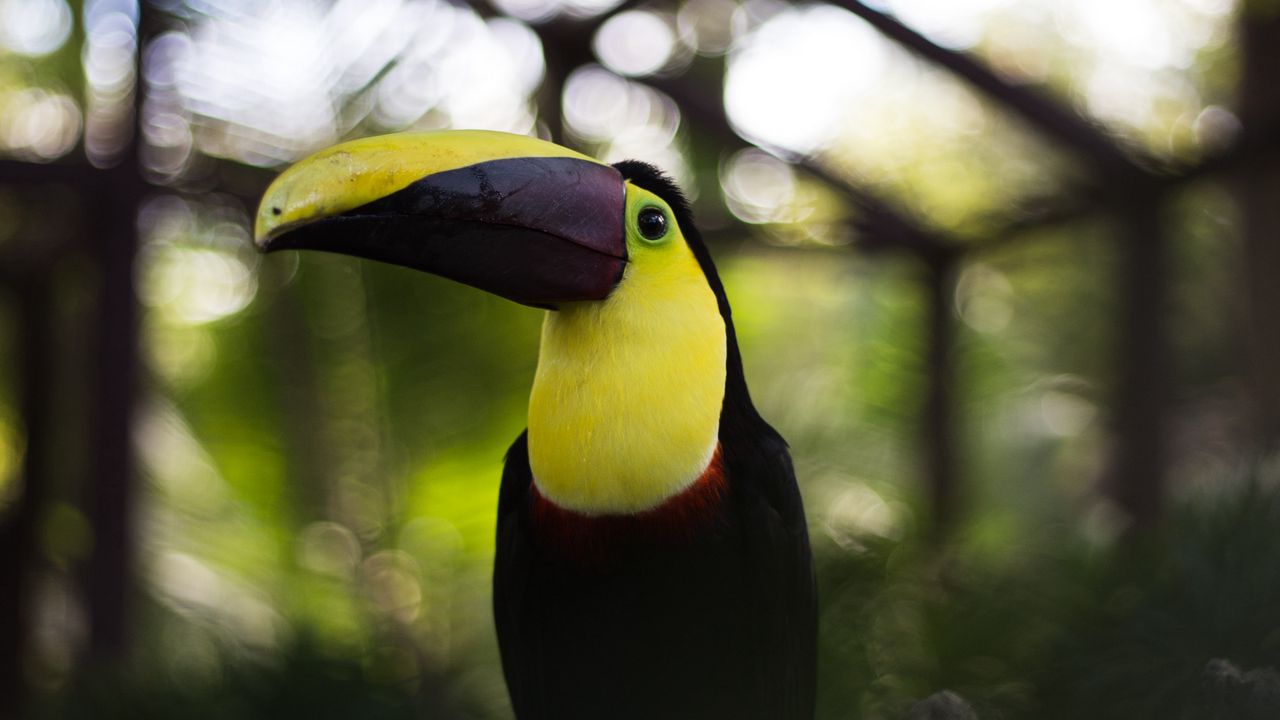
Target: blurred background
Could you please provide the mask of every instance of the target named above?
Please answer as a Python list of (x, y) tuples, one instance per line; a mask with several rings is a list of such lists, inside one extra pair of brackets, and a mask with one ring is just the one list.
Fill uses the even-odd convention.
[(1280, 3), (1270, 0), (896, 0), (792, 4), (778, 0), (314, 0), (0, 0), (0, 717), (510, 718), (489, 609), (496, 497), (503, 451), (523, 427), (541, 313), (411, 271), (325, 255), (258, 257), (250, 240), (252, 211), (271, 176), (291, 160), (343, 139), (392, 131), (460, 127), (538, 134), (610, 161), (636, 157), (664, 167), (687, 189), (732, 298), (749, 384), (763, 413), (790, 442), (808, 511), (821, 599), (820, 718), (972, 717), (1263, 718), (1280, 712), (1280, 280)]

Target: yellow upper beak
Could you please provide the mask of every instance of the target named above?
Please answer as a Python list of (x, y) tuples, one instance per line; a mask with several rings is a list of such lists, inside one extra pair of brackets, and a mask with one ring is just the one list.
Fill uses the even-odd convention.
[(392, 194), (427, 176), (493, 160), (519, 158), (572, 158), (600, 164), (597, 160), (547, 141), (503, 132), (472, 130), (393, 134), (349, 141), (317, 152), (285, 170), (268, 188), (258, 210), (255, 226), (255, 241), (261, 247), (291, 228), (348, 211)]

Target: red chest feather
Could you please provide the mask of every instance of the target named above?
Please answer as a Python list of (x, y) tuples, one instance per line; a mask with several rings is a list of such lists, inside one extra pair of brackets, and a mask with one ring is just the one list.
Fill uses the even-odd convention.
[(646, 546), (677, 546), (690, 541), (713, 524), (726, 491), (726, 480), (721, 457), (721, 449), (717, 447), (709, 464), (697, 480), (679, 494), (644, 512), (622, 515), (586, 515), (559, 507), (540, 494), (535, 483), (530, 485), (532, 529), (537, 545), (575, 561), (592, 565), (607, 564), (636, 549)]

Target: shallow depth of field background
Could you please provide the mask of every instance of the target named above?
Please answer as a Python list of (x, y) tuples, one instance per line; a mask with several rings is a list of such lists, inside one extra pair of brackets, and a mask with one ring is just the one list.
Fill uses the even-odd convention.
[(338, 140), (405, 129), (484, 128), (541, 135), (611, 161), (635, 157), (664, 167), (686, 188), (728, 288), (753, 398), (790, 443), (808, 512), (821, 596), (820, 718), (901, 718), (950, 689), (982, 718), (1270, 718), (1280, 701), (1280, 474), (1272, 452), (1280, 436), (1280, 9), (1273, 0), (841, 0), (836, 5), (759, 0), (496, 0), (468, 5), (437, 0), (0, 0), (0, 717), (509, 718), (489, 607), (496, 496), (504, 449), (522, 429), (542, 313), (416, 272), (324, 254), (258, 256), (249, 238), (257, 196), (280, 167)]

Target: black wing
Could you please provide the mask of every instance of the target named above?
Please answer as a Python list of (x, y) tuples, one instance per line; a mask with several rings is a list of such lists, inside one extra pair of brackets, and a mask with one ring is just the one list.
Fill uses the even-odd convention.
[(756, 415), (747, 424), (747, 433), (737, 433), (732, 425), (722, 425), (722, 447), (746, 547), (757, 569), (752, 593), (762, 645), (759, 671), (760, 681), (776, 686), (765, 696), (778, 701), (777, 718), (812, 718), (815, 710), (817, 621), (816, 588), (803, 505), (786, 443)]
[(526, 647), (536, 640), (523, 636), (527, 624), (519, 622), (518, 614), (525, 601), (523, 594), (529, 586), (525, 574), (529, 572), (531, 547), (521, 519), (522, 511), (528, 501), (528, 493), (532, 480), (527, 448), (527, 430), (518, 436), (507, 452), (501, 482), (498, 506), (496, 552), (493, 581), (493, 604), (495, 624), (508, 692), (518, 717), (531, 716), (521, 710), (531, 704), (530, 694), (536, 691), (535, 679), (525, 677), (519, 670), (521, 664), (513, 660), (519, 648)]

